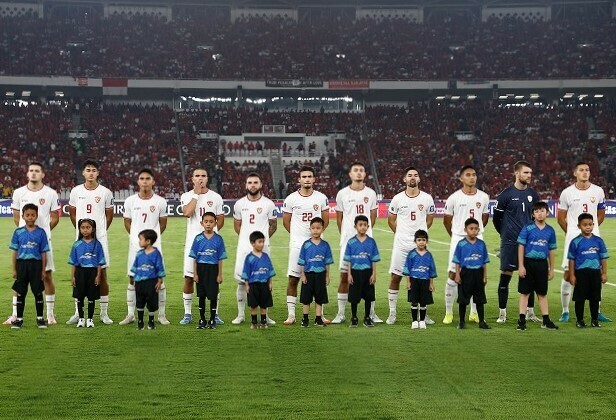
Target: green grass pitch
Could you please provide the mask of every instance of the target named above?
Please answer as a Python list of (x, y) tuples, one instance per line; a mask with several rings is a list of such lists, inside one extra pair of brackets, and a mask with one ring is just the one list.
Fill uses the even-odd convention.
[[(126, 260), (127, 237), (120, 218), (110, 228), (111, 263), (110, 274), (111, 292), (110, 315), (117, 323), (108, 327), (97, 321), (93, 331), (63, 324), (74, 311), (67, 260), (74, 233), (68, 218), (63, 218), (53, 234), (58, 325), (45, 330), (35, 329), (33, 297), (28, 295), (24, 328), (19, 332), (3, 326), (0, 330), (0, 388), (3, 392), (0, 418), (113, 417), (165, 418), (224, 417), (267, 418), (611, 418), (615, 412), (613, 363), (616, 344), (616, 323), (605, 324), (602, 329), (577, 330), (571, 321), (558, 331), (541, 330), (535, 323), (525, 332), (516, 332), (517, 280), (512, 282), (509, 304), (510, 319), (506, 325), (496, 325), (497, 308), (498, 258), (491, 257), (486, 312), (493, 330), (483, 331), (473, 327), (463, 331), (440, 323), (444, 314), (444, 286), (448, 240), (441, 219), (435, 219), (430, 235), (440, 277), (436, 280), (435, 303), (428, 312), (438, 323), (424, 331), (410, 331), (410, 309), (403, 292), (399, 301), (397, 325), (353, 330), (344, 325), (316, 328), (284, 327), (288, 236), (280, 223), (272, 242), (272, 256), (278, 276), (274, 280), (274, 307), (270, 313), (279, 325), (264, 331), (229, 324), (236, 314), (235, 294), (236, 284), (232, 277), (236, 240), (229, 218), (222, 231), (230, 258), (225, 264), (220, 313), (226, 324), (213, 331), (178, 325), (182, 315), (182, 266), (185, 220), (172, 217), (162, 241), (167, 270), (168, 316), (173, 325), (137, 332), (134, 325), (123, 327), (116, 324), (125, 316)], [(387, 315), (388, 268), (393, 237), (383, 219), (379, 219), (374, 233), (384, 261), (378, 264), (377, 313), (384, 319)], [(11, 312), (11, 272), (8, 245), (14, 226), (10, 218), (0, 219), (0, 234), (5, 251), (0, 254), (2, 289), (0, 296), (0, 314), (3, 318)], [(550, 311), (553, 318), (560, 316), (560, 274), (550, 284)], [(616, 318), (616, 286), (604, 286), (603, 313)], [(326, 313), (331, 319), (336, 311), (337, 269), (333, 270)], [(616, 237), (616, 220), (607, 220), (601, 228), (609, 248)], [(496, 234), (491, 224), (484, 235), (490, 251), (499, 246)], [(325, 232), (337, 259), (338, 235), (333, 225)], [(616, 284), (616, 270), (611, 257), (609, 281)], [(556, 227), (555, 218), (548, 221)]]

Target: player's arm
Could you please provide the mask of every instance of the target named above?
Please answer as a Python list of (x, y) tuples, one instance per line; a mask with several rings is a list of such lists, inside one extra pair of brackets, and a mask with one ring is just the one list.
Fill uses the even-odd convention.
[(13, 279), (17, 280), (16, 260), (17, 262), (17, 250), (14, 250), (12, 254), (12, 261), (13, 275)]
[(182, 213), (184, 217), (189, 218), (194, 214), (197, 204), (198, 198), (198, 194), (194, 194), (191, 198), (189, 202), (185, 204), (182, 208)]
[(597, 221), (600, 226), (603, 222), (605, 218), (605, 209), (598, 209), (597, 212)]
[(166, 217), (159, 217), (159, 222), (161, 235), (166, 230), (168, 218)]
[(102, 267), (103, 266), (99, 265), (97, 267), (97, 273), (95, 279), (95, 284), (97, 287), (100, 283), (101, 275), (102, 271)]
[(50, 230), (52, 230), (58, 225), (59, 221), (59, 211), (51, 211), (50, 214)]
[(42, 272), (42, 279), (44, 280), (46, 276), (47, 257), (47, 253), (46, 252), (42, 252), (41, 254)]
[(606, 283), (607, 281), (607, 259), (605, 258), (601, 260), (601, 279), (602, 283)]
[(434, 214), (427, 214), (426, 217), (426, 222), (428, 230), (431, 226), (432, 226), (434, 218)]
[(555, 266), (554, 265), (555, 256), (555, 252), (553, 249), (549, 251), (548, 257), (549, 265), (548, 280), (551, 280), (554, 276), (554, 270)]
[(376, 261), (373, 261), (372, 264), (372, 274), (370, 278), (370, 284), (375, 284), (377, 280), (377, 268)]
[(445, 228), (447, 232), (450, 237), (452, 236), (452, 225), (453, 215), (449, 215), (445, 214), (443, 219), (443, 223)]
[(557, 217), (557, 221), (562, 230), (566, 233), (567, 231), (567, 211), (565, 210), (558, 210)]
[(378, 214), (378, 209), (372, 209), (370, 212), (370, 214), (371, 226), (374, 227), (376, 223)]
[(13, 217), (14, 223), (18, 228), (20, 221), (20, 211), (15, 209), (12, 209), (13, 213)]
[(69, 215), (71, 222), (75, 228), (77, 227), (76, 222), (76, 207), (69, 205), (68, 208)]
[(240, 219), (233, 218), (233, 222), (234, 230), (239, 236), (241, 228), (242, 224), (242, 220)]
[(494, 209), (493, 218), (493, 223), (496, 230), (499, 234), (501, 234), (503, 215), (504, 217), (504, 210), (498, 209), (500, 208), (495, 207)]
[(114, 217), (114, 211), (113, 207), (110, 207), (105, 209), (105, 216), (107, 224), (107, 230), (108, 230), (113, 221)]
[(484, 227), (487, 226), (489, 219), (489, 213), (483, 213), (482, 216), (482, 222)]
[(326, 210), (322, 210), (321, 215), (321, 217), (324, 221), (324, 230), (326, 229), (329, 224), (330, 219), (329, 210), (329, 206)]
[(197, 261), (195, 258), (193, 261), (193, 279), (195, 283), (199, 283), (200, 279), (198, 275), (197, 265)]
[(575, 286), (576, 281), (575, 272), (575, 262), (573, 259), (569, 259), (568, 265), (568, 269), (569, 273), (568, 279), (564, 280), (569, 281), (572, 286)]
[(216, 218), (217, 228), (219, 232), (223, 227), (225, 222), (225, 218), (224, 214), (218, 214)]
[(336, 211), (336, 221), (339, 233), (341, 233), (341, 231), (343, 219), (344, 216), (342, 211)]
[(132, 223), (132, 219), (131, 219), (124, 217), (124, 225), (126, 232), (130, 234), (131, 226)]
[(73, 288), (76, 287), (76, 283), (75, 276), (76, 267), (73, 265), (71, 265), (71, 283)]
[[(526, 272), (524, 264), (524, 256), (525, 246), (521, 244), (518, 244), (518, 268), (519, 276), (520, 278), (524, 278), (526, 276)], [(552, 264), (550, 264), (550, 267), (552, 267)]]
[(487, 264), (484, 264), (483, 267), (483, 284), (486, 285), (488, 281), (487, 276), (488, 269), (487, 268)]
[(270, 238), (272, 237), (277, 230), (277, 224), (278, 226), (277, 219), (277, 218), (273, 219), (269, 219), (269, 223), (268, 234)]
[(217, 279), (216, 279), (219, 284), (223, 282), (223, 261), (221, 258), (218, 262), (218, 274)]
[(388, 225), (394, 234), (395, 232), (396, 234), (397, 224), (397, 214), (388, 213)]
[(327, 264), (326, 267), (326, 285), (329, 285), (330, 281), (330, 264)]
[(292, 214), (290, 213), (284, 212), (283, 215), (283, 225), (286, 230), (290, 233), (290, 229), (291, 223)]

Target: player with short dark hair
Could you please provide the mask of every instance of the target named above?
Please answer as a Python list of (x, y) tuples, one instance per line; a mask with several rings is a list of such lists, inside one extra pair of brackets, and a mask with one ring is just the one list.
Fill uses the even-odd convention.
[[(249, 239), (253, 247), (253, 251), (246, 256), (242, 273), (242, 277), (245, 282), (248, 304), (251, 309), (251, 329), (255, 329), (260, 328), (264, 329), (268, 328), (267, 319), (267, 309), (273, 306), (272, 291), (272, 279), (276, 274), (269, 255), (263, 251), (265, 236), (261, 231), (254, 231), (249, 235)], [(260, 312), (261, 318), (260, 323), (257, 322), (258, 308), (260, 308)]]
[[(513, 184), (506, 188), (498, 195), (493, 215), (493, 224), (500, 236), (500, 266), (501, 272), (498, 288), (499, 316), (496, 323), (504, 323), (507, 319), (507, 303), (509, 292), (509, 285), (513, 272), (518, 269), (518, 237), (522, 228), (532, 220), (532, 213), (533, 205), (540, 200), (538, 193), (531, 188), (532, 169), (529, 163), (525, 161), (519, 161), (514, 164), (514, 172), (515, 180)], [(525, 319), (535, 322), (540, 322), (534, 313), (534, 294), (530, 293), (528, 301), (528, 312)]]
[(424, 230), (416, 230), (414, 235), (416, 248), (409, 252), (404, 267), (403, 274), (408, 277), (407, 287), (408, 291), (408, 302), (411, 302), (412, 329), (427, 329), (425, 321), (427, 306), (434, 303), (432, 293), (434, 290), (434, 279), (437, 275), (434, 259), (432, 255), (427, 248), (428, 240), (428, 233)]

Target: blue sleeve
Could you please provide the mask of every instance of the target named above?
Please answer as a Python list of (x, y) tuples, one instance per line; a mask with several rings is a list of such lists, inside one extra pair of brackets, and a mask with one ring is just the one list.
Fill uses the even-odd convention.
[(550, 237), (548, 245), (549, 250), (553, 250), (557, 249), (557, 244), (556, 235), (554, 229), (551, 229)]
[(193, 241), (193, 243), (189, 252), (189, 258), (196, 259), (197, 259), (197, 235)]
[(567, 259), (570, 260), (575, 260), (575, 255), (577, 246), (575, 240), (572, 240), (570, 243), (569, 248), (567, 252)]
[(219, 256), (218, 260), (220, 261), (221, 260), (227, 259), (226, 248), (223, 240), (221, 236), (220, 238), (219, 247), (218, 254), (219, 252)]
[(456, 246), (453, 256), (452, 261), (455, 264), (460, 264), (461, 260), (461, 253), (460, 240)]
[(96, 252), (99, 257), (97, 263), (97, 265), (101, 266), (106, 265), (106, 262), (103, 248), (101, 243), (97, 240), (96, 247), (97, 248)]
[(137, 272), (139, 256), (139, 252), (138, 252), (135, 257), (135, 259), (132, 266), (130, 271), (134, 274), (138, 273)]
[(165, 269), (164, 267), (162, 255), (157, 249), (156, 262), (157, 279), (158, 278), (162, 278), (166, 277)]
[(305, 260), (306, 256), (305, 255), (305, 251), (307, 243), (305, 242), (304, 242), (301, 247), (297, 265), (298, 264), (300, 266), (305, 266)]
[(527, 226), (524, 226), (521, 230), (517, 239), (517, 243), (522, 245), (526, 245), (528, 236), (528, 231)]
[(40, 228), (40, 238), (41, 236), (40, 243), (40, 252), (43, 253), (50, 252), (49, 242), (48, 241), (47, 236), (44, 230)]
[(600, 248), (600, 255), (599, 255), (601, 260), (608, 259), (609, 257), (608, 251), (606, 247), (605, 243), (603, 239), (599, 238)]
[(330, 245), (327, 243), (326, 252), (325, 265), (330, 265), (334, 263), (333, 256), (332, 254)]
[(372, 253), (371, 260), (372, 262), (376, 262), (380, 261), (380, 256), (379, 252), (378, 247), (375, 240), (371, 238), (372, 240)]
[(72, 247), (70, 252), (69, 257), (68, 264), (75, 266), (79, 265), (78, 264), (77, 249), (77, 242), (75, 242)]
[(351, 260), (351, 246), (348, 242), (345, 249), (344, 257), (343, 260), (347, 262), (350, 262)]
[(485, 256), (484, 259), (483, 263), (484, 265), (490, 262), (489, 257), (488, 251), (485, 242), (482, 241), (482, 245), (484, 256)]
[(431, 262), (430, 267), (430, 278), (435, 278), (437, 277), (437, 273), (434, 259), (432, 255), (433, 254), (430, 254), (430, 258)]
[(412, 250), (407, 256), (407, 257), (404, 264), (403, 270), (402, 272), (403, 276), (410, 276), (410, 269), (408, 268), (412, 267), (412, 260), (414, 254)]
[(245, 259), (243, 267), (241, 276), (242, 280), (248, 281), (249, 279), (249, 273), (251, 272), (250, 268), (250, 264), (249, 257), (250, 259), (250, 254), (248, 254)]
[(19, 249), (18, 238), (17, 231), (18, 230), (14, 231), (9, 248), (16, 251)]

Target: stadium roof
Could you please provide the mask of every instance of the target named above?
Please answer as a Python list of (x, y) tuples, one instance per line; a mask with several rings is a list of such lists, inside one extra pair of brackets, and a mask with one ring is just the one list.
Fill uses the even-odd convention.
[[(264, 7), (269, 8), (328, 7), (351, 7), (378, 8), (430, 6), (440, 7), (447, 6), (464, 6), (468, 7), (491, 6), (540, 6), (563, 5), (569, 4), (574, 5), (611, 4), (611, 0), (380, 0), (337, 0), (333, 2), (329, 0), (113, 0), (109, 1), (101, 0), (41, 0), (46, 4), (80, 4), (95, 3), (133, 5), (187, 5), (218, 6), (244, 8)], [(40, 1), (27, 1), (17, 1), (23, 3), (39, 3)]]

